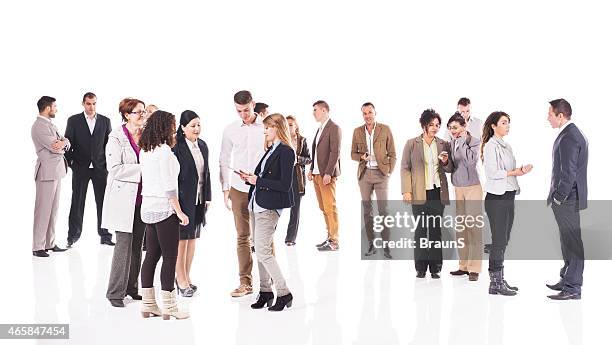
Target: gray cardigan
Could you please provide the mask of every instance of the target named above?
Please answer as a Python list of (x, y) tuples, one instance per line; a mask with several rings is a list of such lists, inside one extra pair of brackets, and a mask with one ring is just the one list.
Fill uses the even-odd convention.
[(479, 156), (479, 151), (481, 140), (468, 134), (467, 136), (454, 139), (451, 142), (451, 155), (454, 166), (451, 176), (451, 182), (456, 187), (466, 187), (480, 184), (477, 167)]

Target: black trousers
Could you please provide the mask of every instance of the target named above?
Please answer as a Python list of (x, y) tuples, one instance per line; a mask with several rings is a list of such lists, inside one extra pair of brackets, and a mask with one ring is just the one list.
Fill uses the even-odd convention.
[(92, 181), (97, 212), (97, 223), (98, 233), (101, 239), (113, 237), (107, 230), (101, 227), (102, 211), (107, 178), (107, 172), (96, 171), (92, 168), (82, 169), (74, 168), (72, 176), (72, 198), (68, 224), (69, 225), (68, 234), (68, 240), (75, 243), (81, 236), (83, 224), (83, 217), (86, 198), (89, 181)]
[[(440, 192), (440, 188), (436, 188), (426, 191), (426, 201), (424, 205), (412, 205), (413, 214), (416, 218), (419, 214), (424, 220), (417, 225), (414, 236), (416, 242), (414, 252), (414, 258), (415, 268), (417, 272), (426, 272), (428, 268), (431, 273), (438, 273), (442, 270), (443, 258), (442, 248), (436, 248), (433, 246), (421, 246), (421, 239), (428, 239), (428, 241), (437, 241), (441, 242), (441, 223), (444, 210), (444, 206), (441, 201)], [(430, 218), (427, 222), (427, 216), (435, 216), (436, 219)]]
[(290, 217), (289, 221), (286, 235), (285, 242), (295, 242), (296, 240), (299, 225), (300, 215), (300, 207), (302, 195), (299, 193), (298, 186), (296, 180), (298, 177), (294, 171), (294, 176), (292, 188), (293, 188), (294, 202), (294, 206), (290, 210)]
[(175, 271), (178, 251), (180, 228), (178, 216), (173, 215), (158, 223), (146, 225), (147, 249), (141, 272), (141, 284), (142, 288), (149, 288), (153, 287), (155, 271), (159, 259), (163, 256), (163, 260), (160, 274), (161, 286), (162, 290), (169, 291), (173, 291), (174, 287)]
[(504, 257), (506, 248), (509, 241), (514, 218), (514, 203), (516, 191), (507, 191), (502, 195), (498, 195), (487, 193), (485, 200), (485, 208), (489, 221), (491, 230), (492, 240), (491, 248), (489, 254), (489, 271), (494, 272), (503, 270), (504, 264)]
[(573, 191), (565, 202), (560, 205), (552, 202), (552, 209), (559, 228), (562, 254), (564, 261), (564, 265), (560, 272), (561, 280), (564, 285), (564, 290), (573, 293), (580, 293), (583, 282), (584, 258), (584, 249), (581, 235), (580, 220), (580, 216), (578, 207), (577, 192)]

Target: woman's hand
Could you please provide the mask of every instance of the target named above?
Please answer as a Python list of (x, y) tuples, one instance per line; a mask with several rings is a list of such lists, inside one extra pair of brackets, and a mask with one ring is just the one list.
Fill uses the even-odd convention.
[(189, 224), (189, 220), (188, 216), (184, 213), (183, 212), (179, 212), (178, 214), (177, 212), (177, 217), (178, 217), (180, 221), (180, 225), (185, 226)]

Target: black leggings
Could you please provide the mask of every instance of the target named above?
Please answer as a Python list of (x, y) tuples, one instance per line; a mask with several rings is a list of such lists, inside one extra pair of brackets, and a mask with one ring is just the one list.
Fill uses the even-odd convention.
[(162, 255), (163, 257), (160, 277), (162, 290), (169, 291), (173, 291), (174, 287), (175, 270), (178, 253), (179, 236), (180, 232), (179, 225), (179, 218), (175, 214), (160, 222), (146, 225), (147, 249), (146, 254), (141, 271), (141, 284), (143, 288), (149, 288), (153, 287), (154, 276), (157, 263)]
[(514, 209), (515, 191), (507, 191), (502, 195), (498, 195), (487, 193), (485, 200), (485, 210), (489, 219), (492, 238), (492, 242), (489, 257), (489, 271), (494, 272), (503, 270), (504, 264), (504, 256), (509, 240), (514, 218)]

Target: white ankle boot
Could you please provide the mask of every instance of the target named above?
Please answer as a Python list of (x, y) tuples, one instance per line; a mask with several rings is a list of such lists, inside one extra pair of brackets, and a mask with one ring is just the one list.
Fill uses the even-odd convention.
[(179, 311), (176, 299), (176, 294), (175, 290), (171, 291), (166, 291), (162, 290), (162, 316), (164, 320), (169, 320), (171, 316), (177, 319), (185, 319), (189, 317), (189, 313), (185, 311)]
[(141, 312), (143, 317), (146, 318), (153, 316), (161, 316), (162, 313), (158, 306), (156, 302), (156, 297), (155, 288), (154, 287), (150, 288), (142, 288), (142, 301)]

